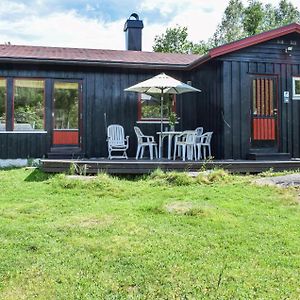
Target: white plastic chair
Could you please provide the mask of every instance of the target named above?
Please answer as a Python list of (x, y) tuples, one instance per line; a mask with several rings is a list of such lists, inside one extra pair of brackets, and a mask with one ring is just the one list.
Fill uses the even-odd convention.
[(153, 160), (153, 147), (155, 151), (155, 157), (158, 158), (157, 144), (155, 141), (153, 136), (147, 136), (143, 134), (139, 127), (135, 126), (134, 128), (137, 138), (138, 143), (137, 146), (136, 159), (142, 158), (144, 154), (144, 149), (147, 147), (149, 147), (150, 159)]
[[(107, 131), (108, 152), (109, 154), (108, 158), (110, 159), (115, 158), (123, 158), (128, 159), (128, 157), (126, 151), (128, 149), (129, 145), (129, 136), (125, 136), (127, 137), (125, 139), (124, 129), (121, 125), (113, 124), (108, 126)], [(114, 156), (113, 157), (112, 152), (122, 152), (124, 153), (120, 156)]]
[(196, 143), (199, 143), (200, 142), (200, 138), (203, 133), (203, 127), (198, 127), (195, 129), (196, 135)]
[(186, 155), (189, 160), (192, 160), (194, 156), (195, 160), (196, 160), (196, 142), (195, 144), (196, 136), (196, 132), (193, 130), (187, 130), (182, 133), (182, 134), (175, 136), (174, 156), (173, 159), (175, 160), (176, 158), (176, 154), (178, 148), (178, 150), (179, 154), (181, 149), (182, 151), (182, 158), (184, 162), (186, 158)]
[(197, 158), (198, 160), (202, 159), (202, 149), (203, 151), (203, 159), (206, 159), (206, 147), (208, 150), (209, 157), (211, 157), (211, 140), (213, 132), (207, 132), (201, 135), (200, 140), (197, 144), (196, 142), (197, 150), (198, 153)]

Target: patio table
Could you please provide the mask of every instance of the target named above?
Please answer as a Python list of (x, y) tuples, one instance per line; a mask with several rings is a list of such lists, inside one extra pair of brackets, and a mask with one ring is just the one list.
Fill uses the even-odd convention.
[(181, 131), (164, 131), (162, 132), (157, 132), (157, 133), (159, 136), (159, 158), (161, 159), (162, 157), (163, 141), (165, 137), (168, 137), (168, 156), (167, 156), (170, 161), (171, 157), (172, 141), (172, 140), (174, 136), (178, 135), (182, 133)]

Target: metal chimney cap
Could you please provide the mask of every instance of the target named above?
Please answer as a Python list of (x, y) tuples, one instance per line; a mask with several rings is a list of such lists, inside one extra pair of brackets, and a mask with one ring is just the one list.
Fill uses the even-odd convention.
[(133, 17), (137, 20), (139, 20), (139, 17), (137, 13), (132, 13), (129, 18), (129, 20), (132, 16)]
[[(139, 19), (139, 17), (137, 13), (132, 13), (128, 19), (126, 21), (124, 25), (124, 32), (128, 30), (126, 29), (133, 28), (138, 28), (142, 29), (144, 28), (143, 21)], [(132, 19), (133, 18), (135, 19)]]

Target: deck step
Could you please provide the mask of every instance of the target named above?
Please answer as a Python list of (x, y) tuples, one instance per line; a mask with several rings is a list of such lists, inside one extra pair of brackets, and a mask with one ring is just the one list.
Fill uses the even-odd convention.
[(50, 150), (50, 152), (48, 152), (47, 157), (51, 159), (79, 159), (84, 157), (84, 153), (82, 152), (81, 148), (77, 147), (52, 147)]
[(279, 153), (261, 152), (250, 152), (248, 155), (248, 159), (251, 160), (268, 160), (281, 161), (285, 161), (290, 159), (291, 157), (290, 153)]

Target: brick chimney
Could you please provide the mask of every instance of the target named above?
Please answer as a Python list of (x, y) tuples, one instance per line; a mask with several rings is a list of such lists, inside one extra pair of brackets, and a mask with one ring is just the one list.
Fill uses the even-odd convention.
[(139, 18), (138, 14), (134, 13), (132, 13), (129, 18), (130, 19), (127, 19), (124, 26), (126, 49), (127, 50), (141, 51), (142, 49), (142, 37), (143, 21), (138, 19)]

